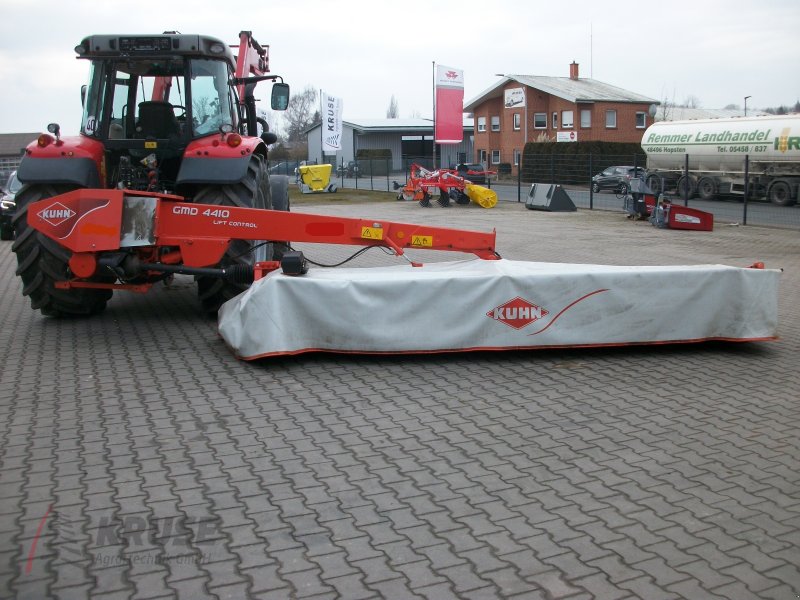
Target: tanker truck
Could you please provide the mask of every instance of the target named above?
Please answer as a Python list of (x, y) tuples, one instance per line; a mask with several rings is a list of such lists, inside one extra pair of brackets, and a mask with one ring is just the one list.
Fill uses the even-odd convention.
[(647, 156), (647, 184), (653, 191), (700, 197), (703, 201), (726, 196), (743, 196), (745, 191), (745, 157), (749, 157), (750, 184), (748, 198), (766, 199), (777, 205), (788, 206), (797, 203), (800, 184), (800, 114), (778, 116), (762, 116), (656, 122), (645, 131), (641, 145)]

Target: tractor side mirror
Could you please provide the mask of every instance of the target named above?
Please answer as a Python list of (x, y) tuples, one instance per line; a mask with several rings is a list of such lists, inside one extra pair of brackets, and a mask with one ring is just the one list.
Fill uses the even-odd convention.
[(85, 102), (87, 89), (87, 85), (85, 84), (81, 86), (81, 102), (82, 106), (85, 106)]
[(290, 86), (285, 83), (277, 83), (273, 83), (271, 99), (271, 109), (285, 111), (288, 107), (290, 92)]

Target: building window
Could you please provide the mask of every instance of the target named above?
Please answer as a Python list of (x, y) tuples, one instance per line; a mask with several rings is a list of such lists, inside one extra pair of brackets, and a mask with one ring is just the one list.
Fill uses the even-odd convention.
[(484, 117), (478, 117), (478, 131), (481, 132), (485, 132), (486, 130), (486, 118)]
[(646, 112), (637, 112), (636, 114), (635, 127), (643, 129), (646, 128)]
[(492, 150), (491, 154), (491, 158), (492, 164), (499, 164), (500, 160), (500, 151), (498, 150)]
[(486, 162), (487, 154), (485, 150), (479, 150), (478, 153), (478, 162), (485, 164)]
[(537, 129), (547, 129), (546, 113), (535, 113), (533, 118), (534, 128)]
[(585, 109), (580, 110), (580, 126), (583, 128), (591, 128), (591, 110)]
[(617, 128), (617, 110), (606, 110), (606, 128)]
[(558, 113), (554, 111), (552, 114), (552, 128), (554, 129), (558, 129)]
[(491, 119), (491, 130), (494, 132), (500, 131), (500, 117), (498, 116), (492, 116)]
[(573, 128), (574, 124), (574, 118), (572, 110), (566, 110), (562, 112), (562, 128)]
[(518, 132), (521, 128), (521, 114), (516, 112), (513, 116), (513, 129)]
[(521, 154), (520, 150), (514, 149), (513, 154), (513, 162), (514, 166), (519, 166), (520, 162)]

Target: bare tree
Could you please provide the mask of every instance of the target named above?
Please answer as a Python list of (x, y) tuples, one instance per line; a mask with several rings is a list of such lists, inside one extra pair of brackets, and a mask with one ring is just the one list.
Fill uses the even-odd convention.
[(688, 108), (701, 108), (702, 104), (700, 100), (697, 96), (689, 94), (685, 99), (681, 106)]
[(665, 97), (660, 106), (660, 110), (661, 114), (659, 120), (663, 121), (667, 121), (671, 120), (674, 110), (675, 105)]
[(397, 100), (393, 94), (391, 97), (389, 106), (387, 110), (386, 117), (390, 119), (395, 119), (399, 117), (399, 110)]
[(309, 85), (300, 94), (292, 95), (289, 101), (288, 106), (283, 116), (286, 126), (286, 136), (287, 140), (292, 142), (305, 140), (305, 131), (313, 124), (320, 121), (320, 114), (317, 99), (317, 93), (316, 89)]

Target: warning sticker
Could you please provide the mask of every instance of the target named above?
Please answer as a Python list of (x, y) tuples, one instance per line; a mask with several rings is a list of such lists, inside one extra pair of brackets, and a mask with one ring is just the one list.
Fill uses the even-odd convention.
[(156, 141), (145, 141), (144, 146), (147, 149), (154, 149), (158, 148), (158, 145)]
[(412, 237), (411, 244), (412, 246), (423, 247), (433, 247), (433, 236), (413, 235)]
[(383, 228), (367, 227), (361, 227), (361, 237), (364, 239), (368, 239), (383, 240)]

